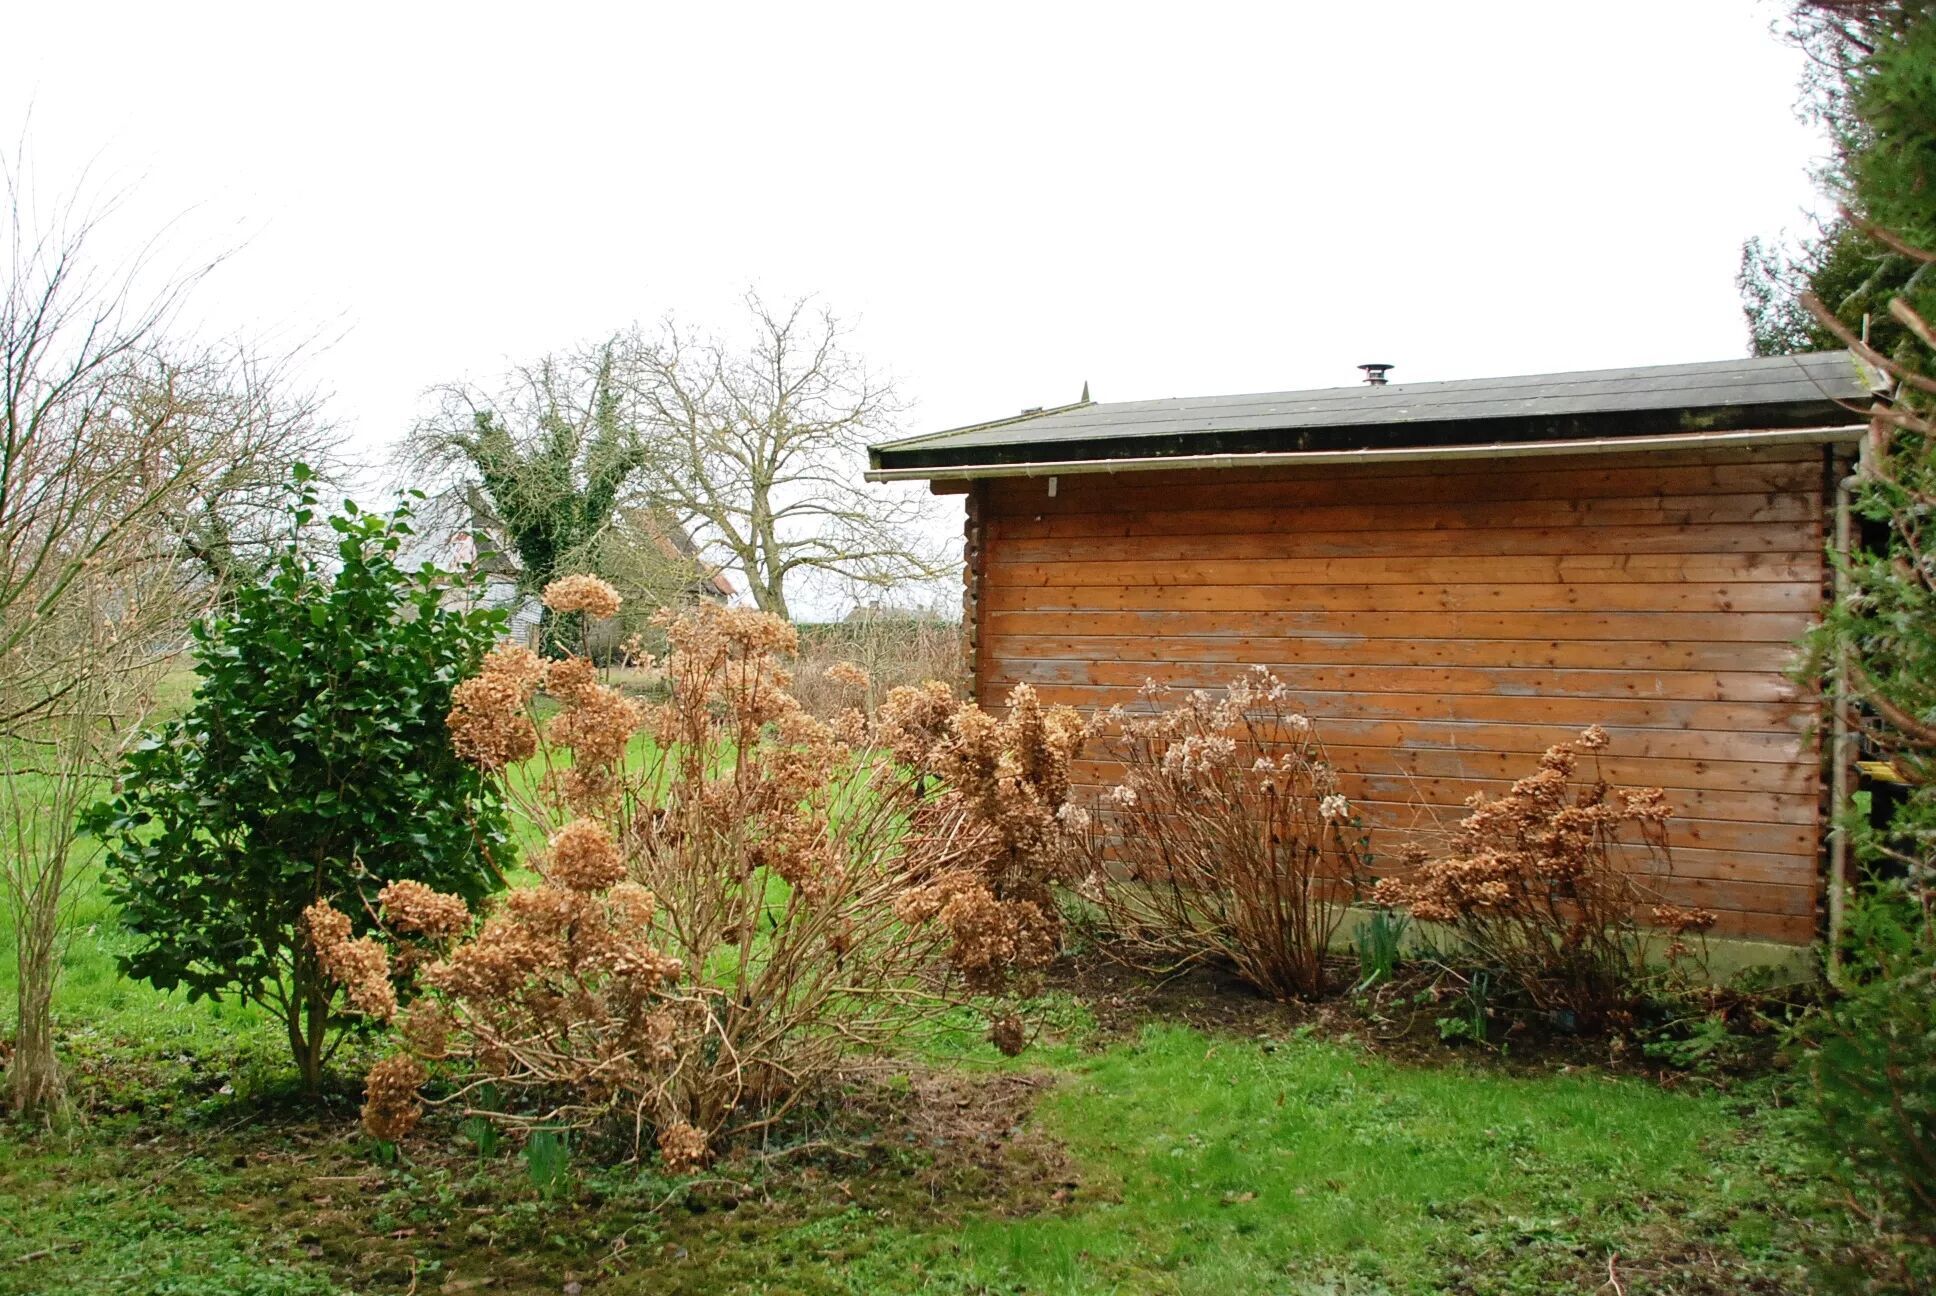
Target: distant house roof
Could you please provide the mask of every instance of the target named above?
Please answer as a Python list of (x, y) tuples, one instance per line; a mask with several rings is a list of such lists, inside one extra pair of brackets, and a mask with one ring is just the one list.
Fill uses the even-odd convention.
[(1591, 439), (1845, 426), (1859, 420), (1850, 406), (1868, 404), (1881, 383), (1847, 351), (1803, 355), (1442, 382), (1352, 386), (1288, 392), (1106, 403), (1085, 401), (870, 447), (870, 477), (970, 476), (1024, 465), (1222, 455), (1372, 451), (1404, 448), (1510, 446)]
[(646, 533), (663, 556), (676, 562), (689, 562), (698, 572), (698, 581), (709, 587), (711, 592), (721, 598), (730, 600), (735, 594), (734, 586), (722, 570), (715, 567), (709, 569), (698, 546), (691, 538), (690, 533), (675, 520), (661, 513), (646, 513), (636, 519), (641, 529)]
[[(501, 537), (505, 529), (480, 488), (471, 484), (457, 484), (417, 504), (415, 533), (404, 550), (408, 562), (433, 564), (448, 569), (474, 566), (485, 574), (515, 581), (522, 578), (522, 567)], [(706, 563), (697, 544), (675, 518), (657, 509), (633, 510), (628, 516), (662, 557), (693, 571), (687, 591), (695, 596), (731, 600), (736, 590), (723, 571)]]

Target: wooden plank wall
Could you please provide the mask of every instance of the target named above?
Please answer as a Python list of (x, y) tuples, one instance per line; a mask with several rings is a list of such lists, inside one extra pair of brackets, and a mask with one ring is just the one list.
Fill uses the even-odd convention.
[[(1613, 736), (1603, 768), (1615, 783), (1665, 786), (1678, 810), (1669, 898), (1717, 910), (1720, 933), (1800, 943), (1814, 938), (1820, 893), (1821, 773), (1818, 697), (1783, 674), (1824, 598), (1824, 460), (1818, 448), (1786, 448), (1454, 463), (1060, 477), (1053, 498), (1043, 478), (976, 483), (973, 591), (977, 694), (989, 706), (1026, 679), (1048, 700), (1095, 708), (1133, 700), (1144, 679), (1213, 689), (1250, 664), (1264, 663), (1293, 685), (1388, 848), (1427, 805), (1450, 824), (1471, 791), (1501, 792), (1550, 745), (1597, 721)], [(1103, 783), (1113, 768), (1101, 760), (1085, 765), (1084, 783)]]

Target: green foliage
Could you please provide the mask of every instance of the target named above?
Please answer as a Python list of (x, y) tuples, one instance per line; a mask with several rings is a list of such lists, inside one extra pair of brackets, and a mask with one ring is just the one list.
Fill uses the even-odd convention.
[[(523, 1157), (480, 1158), (437, 1137), (414, 1140), (406, 1157), (377, 1164), (365, 1144), (307, 1120), (243, 1119), (266, 1095), (215, 1051), (158, 1079), (139, 1115), (99, 1109), (67, 1139), (0, 1127), (0, 1292), (84, 1292), (91, 1296), (315, 1296), (344, 1292), (557, 1292), (574, 1280), (602, 1296), (774, 1292), (821, 1296), (885, 1293), (1240, 1293), (1540, 1296), (1601, 1288), (1613, 1253), (1629, 1293), (1809, 1291), (1799, 1267), (1806, 1249), (1834, 1242), (1837, 1219), (1813, 1214), (1813, 1182), (1771, 1087), (1667, 1089), (1585, 1067), (1512, 1073), (1475, 1063), (1402, 1064), (1304, 1032), (1254, 1039), (1158, 1025), (1058, 1054), (1047, 1086), (1034, 1053), (1025, 1064), (999, 1058), (966, 1014), (950, 1067), (937, 1055), (883, 1103), (865, 1083), (775, 1129), (769, 1149), (680, 1182), (637, 1164), (595, 1165), (582, 1153), (554, 1196), (537, 1193)], [(158, 1017), (125, 1016), (90, 1040), (89, 1073), (146, 1072), (158, 1055), (192, 1043), (173, 1028), (211, 1008), (155, 998)], [(983, 1107), (1006, 1093), (1034, 1095), (1026, 1108)], [(234, 1038), (212, 1027), (198, 1034), (212, 1051)]]
[(124, 974), (196, 996), (238, 997), (268, 1005), (282, 1017), (307, 1086), (319, 1084), (328, 1035), (339, 1025), (333, 995), (297, 931), (301, 911), (320, 898), (368, 928), (367, 900), (385, 882), (409, 878), (477, 900), (497, 885), (508, 826), (494, 791), (451, 750), (444, 724), (452, 690), (492, 644), (501, 613), (452, 611), (442, 605), (449, 578), (432, 570), (409, 572), (397, 564), (410, 510), (372, 516), (349, 504), (326, 523), (336, 534), (333, 572), (297, 542), (314, 515), (314, 497), (298, 486), (291, 537), (265, 584), (239, 592), (228, 615), (194, 627), (198, 685), (190, 709), (138, 743), (127, 759), (117, 794), (90, 813), (90, 826), (108, 841), (109, 890), (137, 944), (118, 959)]
[(524, 1150), (524, 1159), (530, 1183), (543, 1198), (557, 1197), (568, 1185), (571, 1158), (569, 1130), (535, 1129), (529, 1134)]
[(610, 521), (627, 478), (644, 463), (644, 452), (635, 432), (624, 425), (613, 380), (611, 347), (601, 350), (589, 372), (589, 391), (583, 409), (575, 411), (559, 390), (560, 372), (549, 362), (540, 367), (542, 397), (526, 428), (514, 432), (503, 414), (491, 410), (477, 411), (469, 434), (453, 438), (453, 444), (469, 458), (508, 531), (529, 584), (535, 590), (564, 573), (560, 562), (580, 551)]
[[(1936, 247), (1936, 6), (1928, 0), (1888, 0), (1854, 5), (1842, 0), (1795, 0), (1787, 35), (1809, 58), (1806, 107), (1829, 134), (1834, 157), (1821, 177), (1834, 200), (1860, 219), (1917, 248)], [(1883, 354), (1905, 361), (1919, 349), (1915, 337), (1888, 314), (1890, 300), (1899, 296), (1926, 316), (1936, 313), (1936, 275), (1924, 264), (1846, 219), (1836, 216), (1793, 250), (1749, 240), (1738, 281), (1755, 354), (1768, 355), (1834, 348), (1843, 344), (1800, 305), (1799, 294), (1810, 289), (1851, 332), (1858, 334), (1867, 315), (1872, 345)]]
[(1436, 1019), (1441, 1040), (1447, 1042), (1464, 1040), (1481, 1045), (1487, 1043), (1489, 1033), (1491, 977), (1486, 971), (1475, 971), (1453, 1002), (1453, 1012)]
[(1708, 1012), (1680, 1016), (1643, 1045), (1643, 1054), (1673, 1069), (1701, 1074), (1714, 1074), (1741, 1065), (1748, 1053), (1748, 1041), (1734, 1029), (1724, 1013)]
[[(1578, 1068), (1569, 1073), (1514, 1077), (1475, 1068), (1402, 1066), (1323, 1040), (1236, 1041), (1153, 1025), (1123, 1045), (1084, 1058), (1038, 1118), (1079, 1153), (1077, 1207), (972, 1221), (960, 1230), (959, 1257), (982, 1291), (1224, 1293), (1588, 1293), (1606, 1282), (1608, 1255), (1618, 1253), (1623, 1275), (1647, 1274), (1634, 1292), (1795, 1290), (1792, 1251), (1804, 1230), (1778, 1235), (1795, 1158), (1751, 1103), (1745, 1120), (1728, 1114), (1740, 1099), (1675, 1092)], [(1673, 1233), (1698, 1241), (1699, 1261), (1676, 1260)]]
[[(1828, 178), (1872, 245), (1888, 247), (1910, 271), (1885, 293), (1906, 328), (1876, 342), (1881, 364), (1900, 385), (1882, 435), (1867, 448), (1854, 488), (1854, 506), (1866, 523), (1863, 544), (1838, 562), (1845, 589), (1810, 642), (1809, 669), (1830, 673), (1855, 701), (1869, 751), (1887, 757), (1904, 779), (1884, 817), (1866, 794), (1837, 815), (1865, 870), (1843, 934), (1841, 998), (1796, 1031), (1810, 1052), (1812, 1135), (1882, 1245), (1893, 1250), (1907, 1286), (1936, 1271), (1936, 1066), (1936, 743), (1936, 553), (1925, 537), (1936, 506), (1936, 382), (1928, 322), (1936, 316), (1936, 57), (1936, 2), (1915, 0), (1855, 5), (1807, 0), (1795, 9), (1794, 34), (1812, 57), (1816, 110), (1832, 132), (1837, 154)], [(1826, 304), (1841, 309), (1832, 292), (1816, 285)]]
[(1873, 7), (1877, 15), (1859, 29), (1860, 41), (1839, 64), (1840, 85), (1827, 116), (1837, 135), (1840, 185), (1854, 198), (1862, 214), (1917, 248), (1936, 248), (1936, 5), (1927, 0), (1902, 0)]
[(495, 1156), (500, 1145), (501, 1138), (497, 1124), (483, 1117), (473, 1116), (462, 1121), (459, 1127), (459, 1134), (472, 1145), (480, 1158), (488, 1159)]
[(1901, 889), (1886, 889), (1862, 903), (1853, 923), (1870, 958), (1867, 976), (1830, 1009), (1809, 1019), (1797, 1034), (1813, 1051), (1809, 1061), (1814, 1139), (1840, 1179), (1863, 1198), (1880, 1234), (1897, 1242), (1905, 1266), (1923, 1266), (1926, 1277), (1936, 1278), (1936, 1127), (1936, 934), (1929, 915)]
[(1866, 316), (1871, 346), (1886, 354), (1897, 354), (1915, 339), (1887, 313), (1890, 299), (1902, 293), (1920, 268), (1919, 263), (1880, 244), (1846, 221), (1836, 220), (1792, 250), (1751, 238), (1744, 246), (1737, 282), (1749, 327), (1751, 352), (1759, 357), (1837, 349), (1844, 344), (1801, 305), (1800, 293), (1811, 290), (1859, 337)]
[[(1871, 540), (1847, 557), (1836, 556), (1849, 593), (1830, 608), (1822, 628), (1810, 639), (1814, 652), (1811, 669), (1830, 667), (1837, 652), (1850, 653), (1857, 691), (1880, 698), (1902, 717), (1925, 723), (1936, 720), (1936, 587), (1918, 566), (1924, 559), (1923, 521), (1936, 501), (1936, 451), (1921, 431), (1904, 428), (1871, 460), (1854, 489), (1852, 504), (1858, 515), (1876, 525), (1867, 528)], [(1918, 804), (1900, 827), (1921, 832), (1929, 827), (1932, 812)], [(1922, 763), (1915, 751), (1900, 753), (1915, 767)]]
[[(660, 551), (662, 538), (678, 528), (669, 519), (629, 517), (622, 508), (629, 484), (650, 461), (650, 451), (615, 373), (614, 343), (562, 358), (548, 357), (518, 375), (520, 382), (507, 398), (488, 404), (467, 393), (453, 393), (441, 421), (419, 431), (426, 456), (459, 463), (482, 487), (518, 561), (525, 590), (536, 594), (557, 577), (580, 571), (624, 577), (626, 590), (677, 583), (665, 570), (676, 566), (689, 581), (697, 564), (670, 562)], [(579, 640), (577, 617), (557, 618), (546, 608), (543, 633), (547, 648), (556, 654)]]
[(1354, 935), (1354, 943), (1359, 965), (1359, 979), (1356, 988), (1361, 991), (1390, 980), (1401, 958), (1403, 941), (1410, 928), (1410, 916), (1398, 910), (1378, 907), (1359, 926)]

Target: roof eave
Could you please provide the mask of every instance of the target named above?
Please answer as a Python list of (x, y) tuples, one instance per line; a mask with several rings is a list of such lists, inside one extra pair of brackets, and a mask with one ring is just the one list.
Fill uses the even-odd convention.
[(1868, 431), (1866, 423), (1797, 428), (1742, 429), (1726, 431), (1429, 446), (1371, 447), (1354, 449), (1269, 452), (1229, 452), (1205, 454), (967, 464), (936, 467), (870, 468), (865, 475), (868, 481), (955, 480), (1116, 473), (1145, 471), (1446, 461), (1492, 458), (1526, 458), (1585, 453), (1612, 453), (1803, 444), (1815, 445), (1857, 442)]

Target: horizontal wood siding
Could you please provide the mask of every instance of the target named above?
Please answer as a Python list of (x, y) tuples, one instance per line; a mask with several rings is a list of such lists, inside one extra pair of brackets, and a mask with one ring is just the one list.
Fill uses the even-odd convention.
[[(1534, 767), (1538, 752), (1596, 722), (1613, 736), (1603, 769), (1617, 783), (1665, 786), (1676, 807), (1674, 876), (1658, 884), (1669, 898), (1718, 910), (1724, 933), (1804, 943), (1816, 932), (1820, 819), (1819, 698), (1785, 674), (1824, 597), (1823, 462), (1810, 448), (1530, 460), (1060, 477), (1053, 496), (1041, 478), (978, 483), (976, 689), (987, 706), (1026, 680), (1047, 700), (1090, 708), (1133, 703), (1143, 681), (1215, 689), (1247, 665), (1266, 664), (1291, 684), (1388, 847), (1425, 813), (1450, 825), (1471, 792), (1499, 793)], [(1119, 771), (1103, 753), (1080, 768), (1084, 785), (1103, 786)]]

